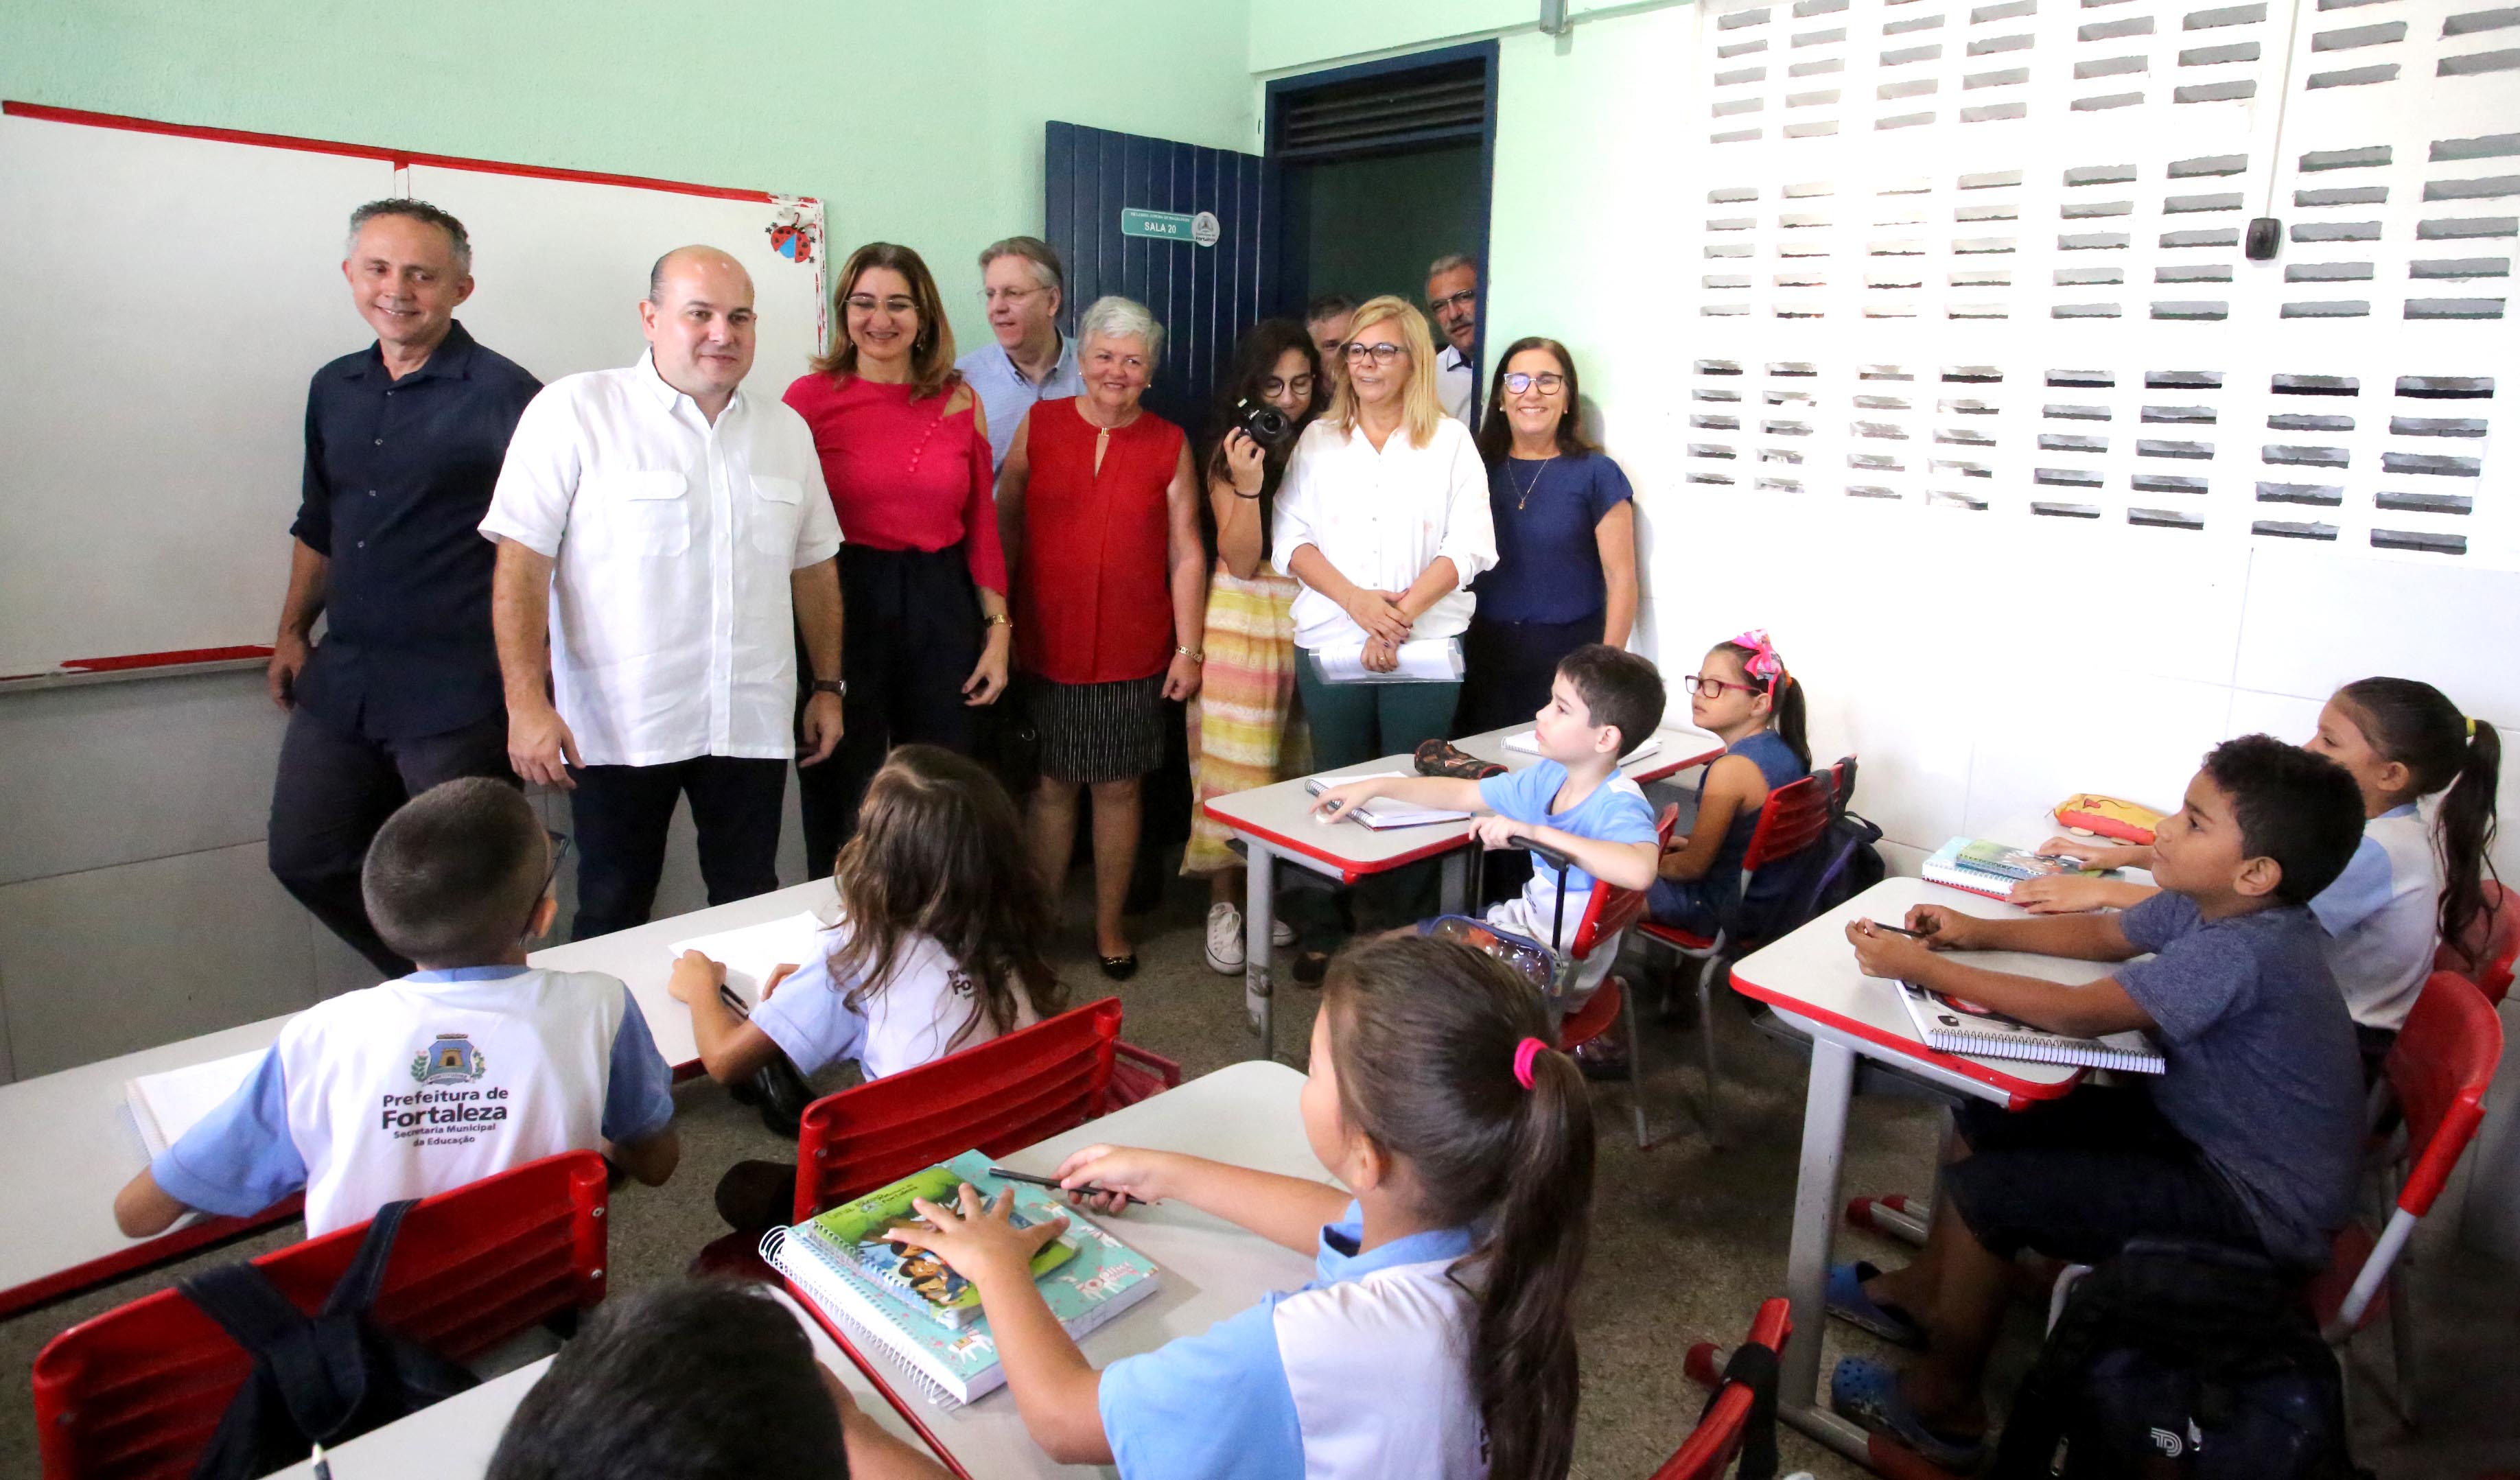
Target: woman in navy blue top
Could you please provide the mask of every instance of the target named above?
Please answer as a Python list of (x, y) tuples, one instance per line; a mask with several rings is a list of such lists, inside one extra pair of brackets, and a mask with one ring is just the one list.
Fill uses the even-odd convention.
[(1557, 663), (1574, 649), (1592, 643), (1626, 646), (1638, 602), (1632, 489), (1622, 470), (1582, 435), (1577, 373), (1568, 350), (1554, 339), (1528, 336), (1513, 343), (1500, 359), (1477, 442), (1488, 471), (1500, 562), (1472, 583), (1478, 604), (1464, 637), (1464, 685), (1456, 731), (1466, 735), (1528, 722), (1547, 703)]

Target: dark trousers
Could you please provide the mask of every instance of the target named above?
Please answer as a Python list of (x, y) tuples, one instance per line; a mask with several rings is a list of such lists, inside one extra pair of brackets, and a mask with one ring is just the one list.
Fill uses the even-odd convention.
[(715, 906), (777, 889), (776, 855), (785, 796), (786, 761), (706, 756), (655, 766), (592, 765), (573, 772), (572, 814), (578, 855), (577, 909), (569, 937), (574, 941), (646, 923), (661, 874), (668, 827), (680, 797), (689, 796), (697, 831), (698, 859), (709, 904)]
[(1464, 681), (1455, 734), (1471, 735), (1507, 727), (1528, 726), (1549, 698), (1557, 665), (1578, 647), (1601, 642), (1606, 614), (1598, 612), (1568, 623), (1493, 622), (1474, 615), (1463, 637)]
[(291, 713), (276, 774), (267, 836), (269, 868), (282, 884), (323, 923), (389, 978), (410, 973), (414, 964), (382, 942), (368, 919), (361, 893), (361, 873), (368, 848), (384, 821), (410, 797), (449, 780), (480, 775), (517, 782), (506, 754), (507, 724), (504, 710), (443, 735), (376, 740), (340, 728), (300, 705)]
[[(962, 547), (935, 552), (889, 551), (844, 544), (839, 557), (844, 621), (843, 674), (849, 686), (843, 700), (844, 737), (830, 758), (797, 770), (808, 876), (831, 875), (837, 851), (854, 832), (859, 806), (869, 784), (893, 745), (927, 742), (966, 754), (977, 753), (980, 711), (966, 704), (963, 690), (984, 648), (983, 623)], [(799, 718), (812, 676), (799, 645)]]

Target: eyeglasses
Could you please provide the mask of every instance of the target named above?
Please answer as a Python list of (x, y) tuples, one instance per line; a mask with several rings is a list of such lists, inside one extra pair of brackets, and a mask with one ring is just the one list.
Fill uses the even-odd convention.
[(1039, 288), (1027, 289), (985, 289), (981, 291), (980, 297), (984, 303), (993, 306), (1001, 302), (1019, 305), (1046, 291)]
[(916, 314), (918, 305), (912, 297), (896, 295), (879, 299), (872, 295), (852, 293), (846, 296), (843, 301), (849, 310), (856, 313), (873, 313), (879, 307), (886, 312), (895, 315)]
[(1429, 306), (1430, 312), (1440, 314), (1448, 309), (1467, 310), (1474, 307), (1478, 294), (1476, 289), (1462, 291), (1445, 297), (1431, 300)]
[(1310, 397), (1315, 382), (1312, 375), (1299, 375), (1288, 381), (1272, 376), (1263, 380), (1259, 387), (1265, 396), (1274, 397), (1290, 392), (1297, 397)]
[(1545, 394), (1554, 393), (1564, 388), (1566, 381), (1564, 376), (1554, 373), (1533, 374), (1515, 372), (1505, 375), (1502, 382), (1508, 393), (1521, 394), (1535, 387)]
[(1721, 698), (1726, 692), (1735, 691), (1754, 695), (1764, 692), (1757, 685), (1719, 680), (1698, 675), (1688, 675), (1680, 681), (1688, 694), (1712, 699)]
[(1386, 341), (1369, 345), (1358, 341), (1349, 341), (1343, 348), (1344, 358), (1351, 363), (1362, 363), (1370, 359), (1377, 365), (1387, 365), (1397, 358), (1407, 354), (1408, 350), (1404, 346)]
[(534, 917), (539, 911), (542, 900), (550, 895), (559, 871), (571, 845), (571, 837), (547, 828), (545, 831), (551, 859), (550, 868), (528, 910), (524, 929), (526, 936), (531, 937)]

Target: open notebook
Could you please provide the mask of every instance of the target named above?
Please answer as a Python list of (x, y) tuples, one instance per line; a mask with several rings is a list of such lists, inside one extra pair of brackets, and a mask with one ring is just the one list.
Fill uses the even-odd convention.
[(268, 1050), (259, 1049), (239, 1054), (161, 1073), (138, 1077), (126, 1082), (126, 1100), (148, 1154), (154, 1159), (236, 1092)]
[[(1374, 830), (1448, 823), (1465, 820), (1472, 814), (1464, 811), (1418, 806), (1386, 796), (1377, 798), (1354, 808), (1344, 816), (1334, 820), (1315, 814), (1316, 821), (1328, 823), (1352, 819)], [(1393, 771), (1312, 778), (1305, 782), (1307, 792), (1317, 796), (1333, 786), (1357, 781), (1404, 778), (1408, 773)]]
[(827, 924), (811, 912), (800, 912), (781, 919), (677, 942), (667, 947), (669, 958), (678, 958), (686, 951), (696, 950), (726, 966), (726, 990), (746, 1012), (759, 1002), (763, 983), (780, 964), (802, 966), (828, 954), (830, 947), (824, 938)]

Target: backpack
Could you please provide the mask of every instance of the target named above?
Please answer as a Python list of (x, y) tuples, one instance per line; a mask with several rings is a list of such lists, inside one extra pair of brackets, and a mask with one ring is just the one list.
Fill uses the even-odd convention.
[(471, 1371), (375, 1324), (370, 1313), (382, 1284), (399, 1225), (413, 1200), (385, 1204), (375, 1216), (356, 1253), (316, 1316), (306, 1317), (257, 1267), (242, 1264), (215, 1269), (180, 1281), (179, 1289), (251, 1355), (253, 1368), (231, 1402), (194, 1472), (196, 1480), (249, 1480), (304, 1459), (315, 1442), (332, 1447), (477, 1384)]
[(2088, 1480), (2128, 1475), (2182, 1480), (2351, 1480), (2359, 1474), (2348, 1454), (2341, 1371), (2297, 1287), (2265, 1256), (2212, 1245), (2162, 1240), (2135, 1240), (2076, 1284), (2011, 1408), (1992, 1472), (2001, 1480)]

